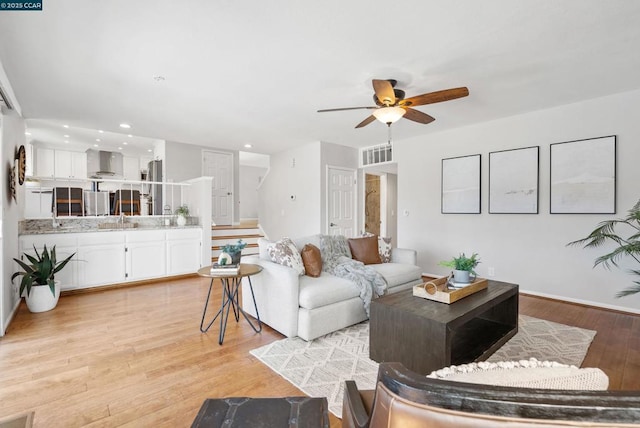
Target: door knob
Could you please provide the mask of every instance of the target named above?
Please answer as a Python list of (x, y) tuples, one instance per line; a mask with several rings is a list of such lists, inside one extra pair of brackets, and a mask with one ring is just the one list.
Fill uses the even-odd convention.
[(338, 226), (338, 225), (332, 222), (330, 223), (330, 227), (333, 227)]

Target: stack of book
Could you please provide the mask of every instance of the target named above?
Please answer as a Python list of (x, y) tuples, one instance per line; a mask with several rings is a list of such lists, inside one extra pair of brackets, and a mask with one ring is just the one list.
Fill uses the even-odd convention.
[(215, 262), (211, 267), (210, 273), (218, 275), (238, 275), (240, 267), (239, 264), (231, 264), (221, 265)]

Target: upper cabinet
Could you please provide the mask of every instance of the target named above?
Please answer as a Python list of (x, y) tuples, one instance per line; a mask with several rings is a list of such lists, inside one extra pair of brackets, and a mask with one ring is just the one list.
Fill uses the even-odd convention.
[(87, 178), (87, 160), (86, 153), (82, 152), (76, 152), (61, 150), (57, 150), (45, 148), (36, 148), (36, 162), (35, 175), (41, 177), (85, 178)]
[(86, 153), (55, 150), (54, 161), (55, 177), (76, 178), (87, 178), (87, 162)]
[(140, 170), (141, 170), (140, 165), (140, 159), (137, 157), (132, 157), (124, 156), (123, 161), (124, 179), (126, 180), (141, 181)]

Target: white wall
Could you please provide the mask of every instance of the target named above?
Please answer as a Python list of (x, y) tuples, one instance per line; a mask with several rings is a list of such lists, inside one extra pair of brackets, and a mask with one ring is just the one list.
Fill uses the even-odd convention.
[[(2, 255), (0, 264), (2, 273), (0, 316), (0, 334), (2, 336), (16, 309), (20, 299), (18, 292), (19, 283), (17, 278), (15, 283), (11, 283), (11, 276), (17, 268), (17, 264), (13, 263), (13, 258), (18, 258), (18, 221), (20, 217), (20, 210), (17, 203), (12, 199), (8, 189), (7, 180), (10, 168), (14, 165), (15, 152), (18, 147), (26, 143), (24, 132), (25, 132), (24, 120), (16, 113), (3, 108), (0, 115), (2, 123), (0, 130), (1, 134), (0, 138), (1, 148), (0, 156), (2, 184), (0, 188), (0, 199), (2, 207)], [(24, 185), (20, 187), (16, 181), (18, 201), (25, 197)]]
[[(313, 142), (300, 147), (294, 148), (271, 156), (269, 172), (266, 176), (259, 190), (259, 221), (262, 228), (269, 238), (276, 239), (284, 236), (297, 237), (320, 233), (321, 215), (321, 173), (320, 168), (321, 142)], [(290, 197), (295, 195), (295, 201)]]
[[(202, 176), (202, 150), (218, 150), (210, 147), (167, 141), (165, 145), (164, 169), (166, 181), (181, 182)], [(239, 209), (240, 194), (239, 187), (239, 158), (238, 151), (220, 150), (221, 151), (233, 153), (233, 162), (234, 176), (233, 180), (234, 192), (234, 215), (233, 222), (238, 224), (240, 216)], [(179, 199), (176, 195), (173, 199), (177, 202), (172, 207), (173, 211), (179, 204)], [(168, 196), (169, 204), (171, 197)]]
[[(552, 297), (636, 312), (640, 312), (640, 295), (616, 299), (615, 294), (632, 284), (633, 277), (618, 269), (608, 271), (600, 267), (592, 269), (594, 259), (605, 252), (606, 248), (591, 250), (565, 246), (568, 242), (584, 237), (602, 220), (621, 217), (639, 200), (640, 167), (640, 123), (637, 119), (637, 107), (640, 103), (640, 91), (634, 91), (531, 113), (394, 143), (395, 156), (398, 161), (398, 208), (399, 246), (418, 249), (419, 263), (426, 272), (446, 274), (446, 270), (437, 263), (461, 252), (478, 252), (482, 261), (477, 272), (482, 276), (488, 276), (487, 267), (495, 267), (495, 279), (518, 283), (521, 290)], [(554, 143), (617, 134), (617, 215), (549, 215), (549, 144)], [(488, 153), (493, 151), (540, 145), (539, 215), (488, 214)], [(482, 154), (481, 215), (454, 214), (444, 215), (440, 213), (441, 159), (478, 153)], [(404, 216), (403, 210), (408, 210), (409, 216)]]
[(240, 219), (258, 219), (258, 187), (262, 179), (265, 175), (268, 169), (267, 168), (250, 166), (240, 165), (239, 179), (240, 187), (240, 215), (239, 213)]
[(386, 234), (384, 235), (392, 238), (392, 246), (397, 247), (398, 228), (397, 191), (397, 175), (395, 174), (387, 173), (384, 175), (386, 183), (383, 194), (386, 198)]

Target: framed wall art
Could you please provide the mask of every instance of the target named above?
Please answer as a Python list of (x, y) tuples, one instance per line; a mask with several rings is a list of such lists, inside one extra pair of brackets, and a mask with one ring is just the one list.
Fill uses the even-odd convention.
[(489, 213), (537, 214), (539, 197), (539, 146), (493, 152), (489, 152)]
[(551, 144), (550, 149), (550, 214), (615, 214), (616, 210), (616, 135), (596, 138)]
[(481, 211), (480, 185), (481, 175), (481, 154), (452, 158), (442, 159), (442, 175), (441, 212), (444, 214), (479, 214)]

